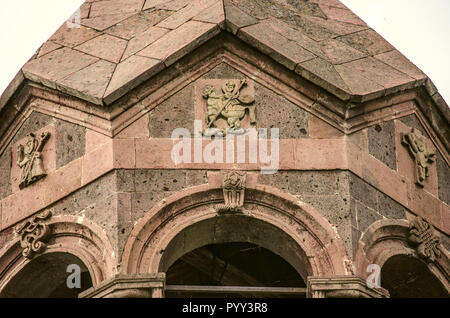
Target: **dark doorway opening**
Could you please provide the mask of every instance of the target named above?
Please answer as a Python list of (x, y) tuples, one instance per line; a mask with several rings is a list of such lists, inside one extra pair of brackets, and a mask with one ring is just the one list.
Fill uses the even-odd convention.
[[(56, 252), (42, 255), (34, 259), (29, 263), (18, 273), (11, 280), (4, 289), (0, 295), (3, 298), (77, 298), (78, 294), (92, 286), (92, 280), (88, 270), (82, 261), (74, 255), (67, 253)], [(80, 288), (68, 288), (67, 279), (75, 271), (67, 272), (67, 267), (72, 264), (78, 265), (80, 269)]]
[(445, 298), (449, 296), (443, 285), (440, 282), (430, 271), (424, 262), (416, 258), (404, 255), (397, 255), (388, 259), (383, 266), (381, 272), (381, 285), (388, 290), (392, 298)]
[(166, 274), (166, 297), (181, 297), (186, 298), (207, 297), (305, 297), (306, 287), (305, 282), (293, 267), (281, 257), (268, 250), (255, 244), (239, 242), (206, 245), (187, 253), (177, 260), (169, 269)]

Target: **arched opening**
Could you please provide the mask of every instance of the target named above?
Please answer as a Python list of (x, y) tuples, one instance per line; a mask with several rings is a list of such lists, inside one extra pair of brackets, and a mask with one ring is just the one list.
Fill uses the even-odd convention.
[[(88, 270), (84, 263), (77, 257), (68, 253), (56, 252), (41, 255), (32, 260), (27, 264), (10, 280), (1, 293), (0, 297), (5, 298), (77, 298), (78, 294), (92, 286), (92, 279)], [(75, 266), (80, 269), (80, 283), (79, 287), (70, 288), (67, 283), (69, 275), (78, 273), (74, 270), (68, 271), (68, 266), (73, 264), (78, 266)], [(76, 283), (75, 278), (69, 282)]]
[[(166, 284), (168, 288), (166, 292), (166, 297), (181, 297), (185, 298), (200, 297), (271, 297), (277, 296), (288, 297), (304, 297), (304, 293), (298, 292), (306, 287), (305, 282), (295, 269), (281, 257), (265, 248), (254, 244), (243, 242), (212, 244), (201, 247), (187, 253), (177, 260), (169, 269), (166, 274)], [(218, 286), (241, 286), (237, 289), (229, 288), (214, 288)], [(190, 286), (190, 290), (186, 287), (182, 290), (176, 286)], [(259, 287), (257, 294), (251, 287)], [(284, 287), (294, 287), (290, 289)], [(289, 290), (293, 293), (288, 293)]]
[(166, 297), (173, 297), (275, 297), (279, 296), (288, 297), (304, 297), (306, 290), (305, 280), (311, 272), (311, 267), (304, 252), (292, 238), (280, 229), (266, 222), (243, 215), (229, 215), (216, 217), (195, 223), (179, 232), (161, 252), (162, 256), (159, 270), (166, 273)]
[(389, 258), (384, 264), (381, 270), (381, 285), (388, 290), (392, 298), (435, 298), (450, 297), (441, 283), (430, 271), (425, 263), (415, 257), (404, 255), (396, 255)]

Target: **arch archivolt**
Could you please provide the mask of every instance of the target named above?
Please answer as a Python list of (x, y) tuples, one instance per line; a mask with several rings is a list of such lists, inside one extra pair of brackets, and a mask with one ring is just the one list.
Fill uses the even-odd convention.
[[(218, 215), (214, 206), (223, 202), (222, 188), (203, 185), (181, 191), (162, 201), (147, 213), (135, 226), (126, 244), (122, 260), (122, 274), (153, 273), (167, 270), (176, 259), (186, 253), (204, 245), (218, 243), (244, 241), (262, 246), (281, 256), (297, 269), (305, 280), (308, 276), (339, 275), (351, 275), (346, 264), (351, 263), (345, 251), (344, 245), (336, 230), (316, 211), (296, 198), (271, 187), (257, 185), (251, 188), (246, 188), (245, 201), (241, 213), (229, 215)], [(290, 248), (282, 248), (288, 244)]]
[(392, 257), (398, 255), (410, 256), (424, 261), (430, 271), (442, 284), (450, 294), (450, 253), (441, 245), (439, 245), (440, 255), (435, 261), (425, 260), (422, 259), (415, 248), (409, 243), (408, 238), (410, 235), (410, 229), (411, 223), (407, 220), (401, 220), (383, 219), (375, 222), (370, 226), (360, 239), (355, 259), (356, 274), (362, 277), (367, 277), (368, 273), (366, 272), (367, 268), (370, 264), (378, 264), (381, 269), (386, 262)]
[(22, 249), (20, 245), (20, 238), (17, 236), (7, 245), (0, 250), (0, 293), (12, 278), (17, 274), (28, 264), (41, 255), (58, 252), (72, 254), (81, 260), (88, 269), (94, 286), (113, 275), (116, 267), (116, 263), (112, 247), (107, 237), (101, 228), (89, 220), (72, 216), (53, 216), (46, 223), (49, 227), (51, 233), (47, 241), (45, 250), (31, 259), (26, 258), (22, 256)]

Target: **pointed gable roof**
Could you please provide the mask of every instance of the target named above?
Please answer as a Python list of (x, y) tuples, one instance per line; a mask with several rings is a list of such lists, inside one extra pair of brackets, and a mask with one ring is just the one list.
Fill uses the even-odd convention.
[(71, 29), (65, 22), (25, 66), (0, 101), (4, 104), (23, 78), (28, 79), (99, 105), (108, 105), (224, 30), (229, 32), (284, 66), (345, 101), (361, 102), (402, 90), (423, 85), (428, 89), (430, 96), (435, 96), (448, 120), (448, 108), (427, 76), (338, 0), (256, 0), (252, 1), (231, 0), (87, 0), (81, 7), (81, 27)]

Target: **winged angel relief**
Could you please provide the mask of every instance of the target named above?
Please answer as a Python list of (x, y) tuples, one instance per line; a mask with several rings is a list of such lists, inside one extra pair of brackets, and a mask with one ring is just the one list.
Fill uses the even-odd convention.
[[(202, 93), (203, 98), (207, 99), (207, 112), (206, 119), (207, 125), (204, 131), (204, 135), (223, 135), (227, 133), (238, 134), (242, 134), (246, 131), (241, 126), (241, 122), (245, 115), (247, 109), (248, 111), (251, 125), (256, 123), (255, 114), (254, 97), (249, 95), (242, 95), (241, 90), (247, 83), (247, 79), (238, 81), (238, 83), (232, 80), (226, 80), (222, 86), (222, 93), (218, 92), (217, 88), (212, 85), (206, 85), (203, 90)], [(223, 119), (226, 121), (226, 125), (218, 125), (217, 123), (219, 119)]]

